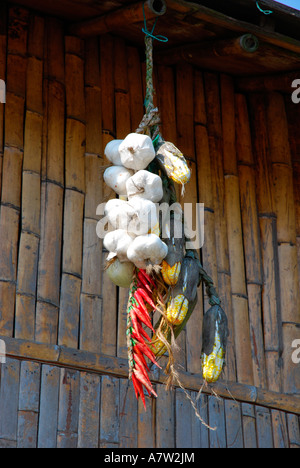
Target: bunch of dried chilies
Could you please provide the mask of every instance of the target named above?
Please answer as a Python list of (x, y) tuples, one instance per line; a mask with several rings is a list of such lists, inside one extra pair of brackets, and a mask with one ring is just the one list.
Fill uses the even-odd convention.
[[(192, 313), (197, 302), (197, 289), (203, 281), (212, 307), (204, 314), (203, 323), (202, 356), (202, 372), (204, 380), (210, 383), (217, 381), (223, 369), (228, 331), (226, 315), (220, 306), (220, 301), (212, 281), (203, 268), (195, 250), (186, 248), (186, 242), (182, 210), (173, 211), (166, 221), (159, 213), (157, 204), (164, 202), (173, 207), (176, 200), (174, 183), (181, 184), (182, 188), (190, 180), (190, 171), (184, 156), (173, 143), (164, 141), (159, 131), (158, 109), (153, 106), (153, 37), (146, 34), (145, 41), (146, 47), (147, 75), (146, 112), (138, 129), (123, 140), (112, 140), (105, 149), (105, 154), (112, 164), (104, 173), (104, 180), (116, 193), (119, 197), (107, 203), (105, 210), (112, 231), (105, 234), (104, 245), (109, 252), (107, 259), (107, 272), (111, 280), (120, 287), (129, 287), (129, 296), (127, 312), (127, 337), (129, 368), (129, 377), (132, 381), (137, 398), (141, 398), (146, 410), (145, 395), (157, 397), (149, 377), (150, 363), (160, 367), (156, 359), (166, 353), (170, 358), (165, 372), (170, 376), (174, 358), (172, 348), (175, 340), (186, 324)], [(160, 319), (153, 326), (153, 315), (156, 311), (160, 312)]]

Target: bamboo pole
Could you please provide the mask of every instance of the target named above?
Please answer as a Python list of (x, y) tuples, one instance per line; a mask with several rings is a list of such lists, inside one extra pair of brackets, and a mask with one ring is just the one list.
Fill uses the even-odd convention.
[[(40, 178), (41, 166), (43, 107), (42, 94), (43, 72), (43, 54), (44, 20), (32, 14), (29, 21), (28, 42), (28, 55), (26, 98), (26, 108), (22, 186), (22, 230), (20, 239), (17, 286), (15, 330), (15, 337), (34, 340), (35, 307), (39, 241), (40, 233), (40, 212), (41, 182)], [(38, 35), (41, 42), (35, 40)]]
[(131, 130), (137, 129), (144, 114), (143, 99), (143, 83), (139, 53), (138, 49), (134, 47), (128, 46), (126, 51), (127, 55), (128, 83), (128, 89), (130, 102), (131, 116)]
[(240, 185), (241, 208), (244, 246), (245, 256), (245, 271), (246, 275), (250, 325), (254, 376), (254, 382), (256, 386), (261, 386), (265, 388), (267, 385), (262, 322), (262, 260), (261, 256), (259, 224), (256, 197), (254, 163), (252, 152), (250, 130), (247, 106), (244, 96), (240, 95), (235, 95), (236, 109), (236, 132), (237, 156), (239, 163), (238, 170)]
[(58, 316), (60, 297), (61, 248), (63, 213), (64, 152), (65, 107), (64, 70), (63, 35), (61, 22), (52, 18), (47, 18), (45, 22), (44, 63), (44, 114), (41, 173), (42, 173), (41, 198), (40, 244), (39, 253), (36, 309), (35, 322), (35, 339), (42, 342), (51, 343), (57, 343)]
[[(2, 19), (2, 22), (0, 30), (0, 80), (1, 78), (4, 82), (6, 78), (6, 59), (7, 37), (7, 5), (3, 3), (0, 7), (0, 15)], [(4, 110), (5, 108), (4, 103), (0, 103), (0, 192), (1, 194), (2, 180), (2, 165), (3, 161), (4, 141)]]

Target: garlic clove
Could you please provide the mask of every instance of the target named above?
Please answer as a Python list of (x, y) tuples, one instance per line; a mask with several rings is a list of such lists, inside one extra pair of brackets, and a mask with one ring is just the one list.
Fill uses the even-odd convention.
[(130, 222), (128, 226), (128, 232), (130, 232), (136, 236), (148, 234), (152, 229), (156, 228), (158, 221), (158, 211), (157, 207), (154, 203), (149, 200), (137, 197), (133, 197), (129, 202), (128, 200), (128, 205), (133, 209), (135, 213)]
[(127, 168), (132, 169), (138, 171), (146, 168), (151, 161), (155, 158), (155, 152), (153, 144), (151, 139), (148, 135), (144, 135), (135, 133), (130, 133), (123, 141), (118, 148), (119, 150), (122, 165)]

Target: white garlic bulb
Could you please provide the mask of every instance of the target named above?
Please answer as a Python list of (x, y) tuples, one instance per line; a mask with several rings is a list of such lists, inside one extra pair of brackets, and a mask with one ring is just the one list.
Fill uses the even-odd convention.
[(163, 260), (166, 256), (168, 252), (168, 249), (166, 245), (157, 235), (153, 234), (147, 234), (135, 238), (128, 248), (127, 252), (127, 256), (130, 261), (135, 264), (136, 267), (142, 269), (146, 269), (149, 263), (153, 265), (160, 265)]
[(127, 251), (130, 245), (133, 241), (133, 237), (128, 234), (125, 230), (121, 229), (117, 229), (117, 230), (109, 232), (105, 235), (103, 242), (104, 247), (111, 253), (115, 254), (119, 258), (120, 262), (128, 261), (127, 255)]
[(136, 133), (130, 133), (122, 142), (119, 146), (118, 150), (120, 155), (122, 165), (127, 168), (132, 169), (137, 171), (146, 168), (151, 161), (155, 158), (155, 152), (153, 144), (151, 139), (148, 135), (144, 135)]
[(123, 167), (124, 166), (111, 166), (105, 170), (103, 177), (106, 184), (112, 189), (120, 196), (126, 196), (127, 194), (126, 183), (129, 178), (134, 174), (133, 171)]
[(126, 203), (134, 210), (134, 214), (131, 219), (127, 229), (129, 232), (137, 236), (147, 234), (152, 230), (156, 228), (158, 224), (158, 208), (154, 203), (149, 200), (137, 197), (134, 197)]
[(105, 155), (109, 161), (118, 166), (122, 165), (122, 164), (119, 151), (119, 146), (124, 141), (120, 139), (116, 139), (109, 142), (106, 146), (104, 152)]
[(163, 192), (162, 179), (157, 175), (150, 172), (146, 170), (140, 170), (126, 180), (126, 192), (129, 200), (134, 197), (138, 196), (138, 197), (147, 199), (155, 203), (159, 202), (163, 196)]

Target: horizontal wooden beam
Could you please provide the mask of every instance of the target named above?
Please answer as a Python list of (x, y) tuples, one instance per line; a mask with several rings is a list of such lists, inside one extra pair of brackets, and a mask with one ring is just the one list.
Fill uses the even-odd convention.
[[(34, 361), (50, 365), (75, 369), (94, 373), (107, 374), (122, 378), (128, 378), (128, 364), (126, 359), (69, 348), (63, 346), (44, 344), (2, 336), (0, 336), (0, 340), (5, 341), (6, 353), (6, 357), (14, 359)], [(216, 394), (222, 397), (248, 403), (255, 404), (269, 408), (296, 414), (300, 415), (300, 395), (296, 395), (282, 394), (268, 390), (248, 385), (241, 384), (234, 382), (219, 381), (217, 384), (203, 386), (203, 393), (210, 394)], [(179, 376), (180, 381), (184, 388), (193, 391), (199, 391), (203, 384), (203, 380), (200, 374), (193, 374), (180, 371)], [(166, 380), (166, 376), (163, 371), (157, 369), (150, 375), (152, 382), (160, 384), (164, 384)]]
[(298, 71), (281, 74), (277, 74), (261, 76), (243, 77), (235, 79), (235, 84), (238, 91), (245, 92), (271, 92), (276, 91), (281, 92), (287, 94), (291, 94), (296, 88), (291, 86), (295, 80), (300, 80), (300, 66)]
[(68, 30), (69, 34), (85, 37), (96, 36), (111, 32), (116, 31), (121, 27), (125, 25), (130, 25), (144, 20), (144, 13), (145, 10), (145, 17), (150, 20), (165, 13), (166, 11), (166, 5), (165, 0), (147, 0), (144, 4), (144, 10), (143, 12), (143, 3), (141, 1), (113, 11), (95, 18), (70, 25)]

